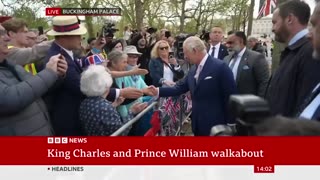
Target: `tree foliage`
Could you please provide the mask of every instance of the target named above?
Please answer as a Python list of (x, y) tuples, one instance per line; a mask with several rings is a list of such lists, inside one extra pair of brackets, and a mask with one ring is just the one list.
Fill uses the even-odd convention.
[[(58, 0), (32, 0), (0, 0), (8, 10), (2, 10), (2, 14), (10, 12), (12, 15), (25, 18), (33, 26), (38, 24), (47, 27), (46, 22), (49, 18), (41, 18), (38, 16), (40, 7), (66, 7), (81, 8), (112, 7), (120, 7), (122, 10), (122, 15), (117, 25), (121, 32), (125, 26), (129, 25), (136, 30), (146, 26), (153, 27), (158, 29), (167, 28), (171, 30), (176, 34), (181, 33), (194, 33), (199, 32), (203, 29), (209, 30), (214, 25), (220, 24), (226, 28), (231, 25), (230, 29), (235, 30), (244, 29), (248, 20), (249, 10), (248, 0)], [(87, 26), (89, 36), (95, 36), (104, 22), (111, 18), (107, 17), (97, 17), (85, 16), (85, 22)], [(120, 31), (118, 34), (121, 35)]]

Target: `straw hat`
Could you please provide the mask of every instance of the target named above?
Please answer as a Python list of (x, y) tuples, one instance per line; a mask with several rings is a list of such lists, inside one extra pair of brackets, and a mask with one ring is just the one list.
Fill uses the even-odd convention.
[(87, 33), (87, 29), (83, 26), (81, 25), (79, 19), (78, 20), (77, 16), (55, 16), (52, 21), (53, 27), (53, 29), (47, 32), (47, 35), (51, 36), (68, 35), (82, 35)]

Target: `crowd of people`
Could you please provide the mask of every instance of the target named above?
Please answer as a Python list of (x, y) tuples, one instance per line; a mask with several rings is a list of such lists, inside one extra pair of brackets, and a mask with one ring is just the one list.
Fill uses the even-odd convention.
[[(310, 7), (305, 2), (293, 0), (279, 5), (273, 15), (272, 21), (275, 40), (288, 45), (281, 54), (280, 64), (273, 74), (267, 59), (268, 53), (264, 44), (260, 44), (256, 37), (247, 37), (245, 33), (240, 31), (228, 32), (226, 38), (223, 27), (213, 26), (209, 34), (209, 39), (205, 41), (197, 36), (189, 36), (183, 43), (184, 60), (176, 58), (172, 53), (177, 48), (174, 36), (167, 29), (161, 29), (158, 34), (154, 28), (143, 28), (137, 32), (131, 32), (127, 26), (121, 39), (116, 39), (113, 33), (103, 33), (96, 37), (87, 38), (87, 47), (82, 47), (82, 37), (88, 30), (81, 24), (76, 16), (57, 16), (53, 18), (51, 30), (44, 35), (29, 29), (24, 19), (12, 18), (0, 24), (0, 135), (15, 136), (35, 135), (78, 136), (86, 135), (95, 136), (109, 136), (147, 107), (150, 100), (162, 97), (178, 96), (190, 91), (192, 102), (191, 126), (195, 136), (208, 136), (212, 127), (221, 124), (235, 124), (235, 119), (229, 112), (229, 96), (236, 94), (251, 94), (267, 99), (273, 115), (281, 115), (285, 117), (299, 119), (294, 121), (320, 120), (320, 4), (318, 3), (312, 15), (310, 13)], [(144, 115), (143, 122), (128, 129), (122, 135), (142, 135), (149, 129), (138, 126), (150, 127), (150, 117)], [(192, 65), (187, 69), (182, 68), (182, 62)], [(309, 18), (313, 28), (308, 32)]]

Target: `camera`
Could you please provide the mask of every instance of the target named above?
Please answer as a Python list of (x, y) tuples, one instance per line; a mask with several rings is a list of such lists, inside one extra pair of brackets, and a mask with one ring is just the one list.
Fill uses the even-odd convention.
[(231, 115), (237, 119), (235, 125), (217, 125), (212, 127), (211, 132), (211, 136), (248, 136), (257, 135), (254, 129), (254, 125), (262, 123), (267, 118), (271, 117), (270, 109), (268, 103), (263, 99), (257, 96), (253, 95), (231, 95), (229, 102), (229, 110)]
[(203, 30), (201, 36), (200, 34), (200, 39), (206, 42), (208, 42), (210, 38), (210, 34), (209, 36), (210, 33), (205, 31), (206, 30)]
[(184, 59), (183, 46), (184, 41), (190, 36), (186, 34), (181, 34), (177, 36), (176, 35), (176, 40), (174, 44), (174, 46), (177, 52), (176, 53), (176, 54), (179, 60), (180, 59)]
[(157, 32), (157, 28), (156, 28), (151, 27), (147, 29), (147, 32), (150, 34), (156, 33)]
[(166, 39), (167, 38), (171, 37), (171, 32), (170, 31), (166, 31), (165, 34)]
[(169, 56), (170, 60), (172, 58), (174, 58), (174, 52), (169, 52)]
[(104, 25), (103, 25), (102, 29), (101, 36), (106, 37), (112, 37), (112, 38), (114, 37), (114, 33), (120, 30), (115, 28), (115, 24), (113, 23), (108, 23)]

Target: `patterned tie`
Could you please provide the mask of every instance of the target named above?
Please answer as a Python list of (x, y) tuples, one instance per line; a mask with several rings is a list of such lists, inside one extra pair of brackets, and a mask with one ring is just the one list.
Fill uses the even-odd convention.
[(300, 115), (308, 105), (312, 102), (315, 97), (317, 97), (317, 96), (320, 92), (320, 86), (310, 94), (300, 107), (297, 112), (296, 117), (299, 117)]
[(214, 57), (215, 53), (215, 47), (214, 46), (210, 49), (212, 49), (211, 56)]

